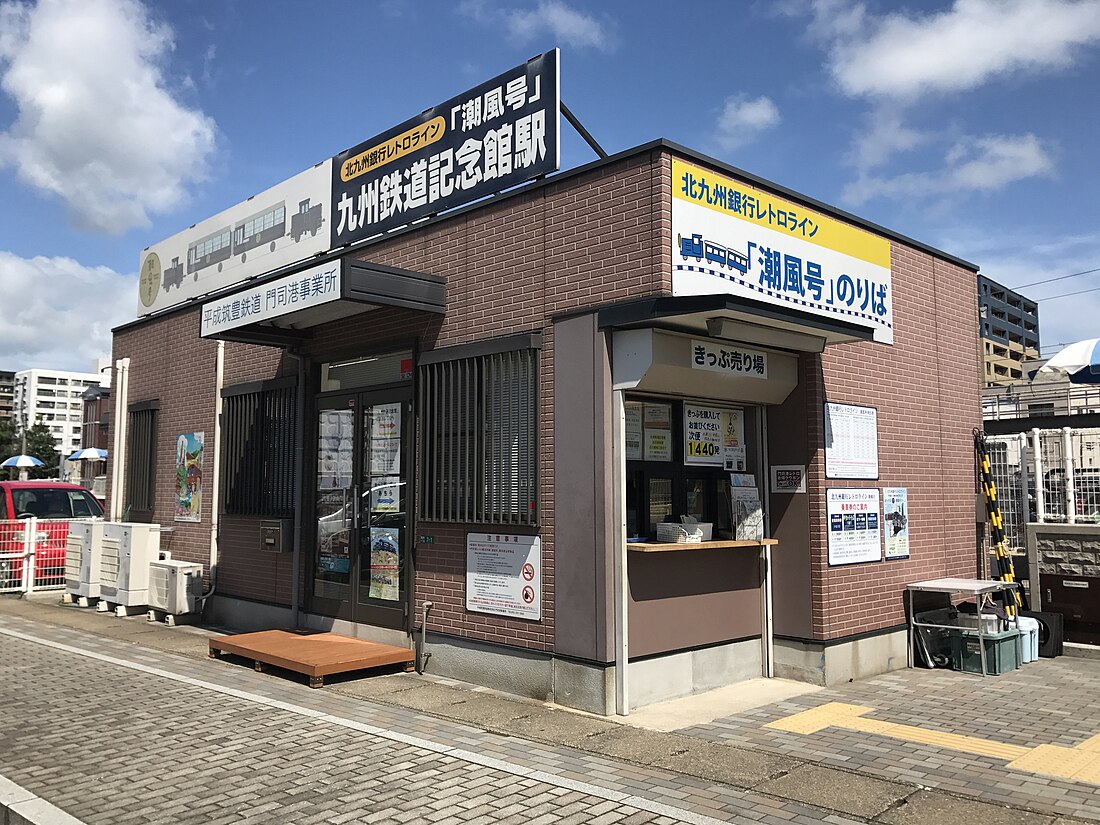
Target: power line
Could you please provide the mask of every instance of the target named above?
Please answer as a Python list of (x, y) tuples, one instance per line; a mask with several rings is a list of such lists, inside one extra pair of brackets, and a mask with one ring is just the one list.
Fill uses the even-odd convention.
[(1088, 289), (1069, 293), (1035, 299), (1039, 302), (1051, 300), (1059, 298), (1069, 297), (1089, 293), (1100, 291), (1100, 287), (1096, 287)]
[(1088, 270), (1048, 279), (1012, 287), (1012, 289), (1017, 290), (1062, 280), (1074, 277), (1100, 272), (1100, 268), (1096, 268)]

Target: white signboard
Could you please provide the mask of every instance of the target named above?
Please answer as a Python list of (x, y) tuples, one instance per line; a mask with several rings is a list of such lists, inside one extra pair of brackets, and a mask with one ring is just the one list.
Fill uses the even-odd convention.
[(310, 257), (330, 249), (329, 201), (331, 190), (331, 160), (327, 160), (259, 194), (146, 249), (142, 254), (139, 278), (139, 317), (224, 288)]
[(763, 379), (767, 379), (767, 353), (731, 343), (727, 344), (704, 340), (692, 339), (692, 352), (691, 367), (725, 374)]
[(826, 478), (877, 479), (879, 474), (878, 455), (877, 412), (876, 408), (833, 403), (826, 403), (824, 407)]
[(643, 434), (644, 444), (643, 451), (644, 461), (672, 461), (671, 404), (655, 404), (645, 403), (643, 410)]
[(880, 498), (878, 488), (827, 489), (828, 547), (828, 561), (830, 565), (841, 565), (882, 560), (880, 520)]
[(730, 294), (870, 328), (875, 341), (893, 343), (891, 256), (889, 240), (701, 167), (672, 158), (672, 289), (674, 296)]
[(541, 542), (538, 536), (477, 533), (468, 533), (467, 538), (466, 588), (466, 610), (533, 620), (541, 620)]
[(883, 488), (883, 527), (885, 534), (885, 556), (886, 560), (908, 558), (910, 554), (909, 545), (909, 512), (907, 488)]
[(740, 472), (744, 470), (746, 458), (743, 411), (708, 407), (684, 403), (684, 462), (688, 465), (718, 466), (728, 471)]
[(336, 260), (291, 274), (204, 304), (201, 313), (201, 336), (205, 337), (231, 329), (276, 318), (292, 312), (338, 300), (341, 295), (342, 261)]

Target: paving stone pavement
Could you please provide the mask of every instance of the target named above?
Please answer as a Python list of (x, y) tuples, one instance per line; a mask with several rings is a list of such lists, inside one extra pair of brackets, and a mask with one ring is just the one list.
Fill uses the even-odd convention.
[[(1062, 659), (1037, 663), (1023, 672), (990, 679), (937, 671), (904, 671), (777, 704), (671, 734), (642, 730), (460, 683), (412, 674), (332, 680), (323, 691), (309, 691), (296, 676), (205, 659), (208, 629), (162, 627), (37, 600), (0, 598), (0, 695), (8, 691), (6, 644), (34, 644), (9, 635), (23, 633), (73, 648), (71, 652), (37, 645), (54, 668), (108, 670), (117, 694), (111, 706), (100, 708), (110, 721), (75, 745), (70, 732), (89, 722), (80, 714), (66, 726), (69, 744), (87, 756), (106, 750), (121, 767), (145, 763), (144, 777), (164, 777), (147, 766), (187, 764), (175, 784), (158, 779), (132, 783), (119, 797), (136, 818), (124, 820), (97, 807), (85, 821), (428, 822), (786, 822), (978, 823), (1058, 825), (1097, 819), (1097, 787), (1006, 770), (1005, 763), (853, 731), (830, 729), (808, 736), (764, 729), (765, 723), (833, 700), (872, 706), (876, 717), (1030, 746), (1044, 742), (1072, 746), (1099, 730), (1098, 661)], [(421, 785), (406, 797), (396, 788), (413, 786), (419, 776), (451, 778), (441, 759), (458, 760), (452, 775), (474, 775), (484, 794), (449, 793), (455, 808), (426, 809)], [(0, 773), (30, 789), (56, 772), (47, 754), (30, 776), (9, 773), (5, 738), (23, 716), (0, 707)], [(205, 771), (199, 791), (212, 794), (204, 808), (161, 810), (167, 795), (147, 796), (155, 790), (187, 788), (186, 779)], [(288, 797), (294, 768), (344, 790), (319, 785), (315, 810), (309, 791)], [(521, 783), (539, 804), (511, 814), (501, 789)], [(146, 726), (129, 731), (129, 704), (135, 704)], [(191, 743), (154, 735), (159, 722)], [(191, 715), (165, 723), (168, 708), (185, 707)], [(71, 680), (45, 679), (36, 667), (35, 687)], [(1020, 724), (1004, 712), (1023, 701)], [(49, 779), (44, 797), (66, 784)], [(98, 688), (104, 681), (88, 673), (84, 683)], [(222, 800), (217, 791), (224, 776), (228, 790)], [(114, 750), (102, 742), (126, 741)]]
[(1100, 733), (1100, 661), (1062, 656), (1055, 660), (1042, 659), (1014, 672), (991, 678), (949, 671), (918, 669), (900, 671), (780, 702), (692, 728), (681, 733), (869, 775), (973, 797), (992, 803), (1085, 820), (1100, 821), (1100, 785), (1050, 777), (1008, 768), (1006, 761), (837, 727), (807, 735), (766, 728), (765, 724), (834, 701), (874, 708), (868, 716), (885, 721), (1028, 747), (1047, 743), (1072, 747)]

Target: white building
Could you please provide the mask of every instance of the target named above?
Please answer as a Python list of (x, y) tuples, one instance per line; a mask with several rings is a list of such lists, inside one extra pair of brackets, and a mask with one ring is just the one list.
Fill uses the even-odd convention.
[[(16, 372), (14, 408), (18, 427), (33, 426), (38, 420), (49, 427), (54, 436), (60, 456), (65, 458), (80, 447), (83, 416), (83, 394), (88, 387), (99, 386), (109, 372), (97, 373), (39, 369), (30, 369)], [(64, 469), (58, 475), (67, 475)]]

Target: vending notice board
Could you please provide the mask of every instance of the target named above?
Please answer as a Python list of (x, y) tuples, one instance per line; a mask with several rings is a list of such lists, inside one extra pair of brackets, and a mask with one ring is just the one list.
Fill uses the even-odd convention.
[(824, 407), (826, 478), (867, 479), (877, 479), (879, 475), (878, 456), (877, 411), (874, 407), (859, 406), (827, 402)]
[(466, 589), (466, 610), (533, 620), (541, 620), (541, 544), (540, 537), (510, 534), (467, 533)]
[(866, 562), (882, 561), (880, 518), (880, 494), (877, 488), (827, 489), (828, 547), (828, 561), (830, 565), (842, 565)]

